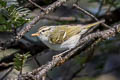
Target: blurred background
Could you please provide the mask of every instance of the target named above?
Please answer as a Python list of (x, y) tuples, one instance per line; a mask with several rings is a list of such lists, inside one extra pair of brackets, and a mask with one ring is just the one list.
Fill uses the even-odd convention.
[[(99, 19), (105, 19), (107, 24), (112, 27), (112, 25), (117, 24), (119, 24), (120, 18), (120, 0), (68, 0), (67, 2), (39, 20), (30, 31), (25, 34), (17, 43), (11, 46), (0, 51), (0, 80), (5, 80), (10, 79), (12, 80), (16, 78), (22, 69), (22, 73), (31, 71), (37, 68), (51, 60), (53, 55), (57, 54), (59, 52), (48, 49), (37, 37), (31, 37), (31, 34), (35, 32), (41, 27), (45, 25), (52, 25), (73, 24), (85, 24), (91, 22), (96, 22), (88, 16), (82, 12), (75, 8), (73, 8), (73, 4), (77, 4), (78, 5), (82, 8), (86, 10), (97, 17)], [(110, 38), (97, 44), (94, 48), (87, 51), (85, 51), (71, 59), (64, 64), (60, 66), (55, 68), (47, 73), (47, 79), (45, 80), (120, 80), (120, 48), (119, 50), (120, 44), (120, 37), (119, 33), (118, 35), (112, 38)], [(25, 27), (28, 23), (30, 21), (42, 11), (42, 10), (38, 8), (26, 0), (1, 0), (0, 3), (0, 43), (4, 44), (6, 41), (10, 39), (18, 33), (21, 28)], [(43, 8), (48, 7), (46, 6), (50, 5), (56, 1), (57, 0), (31, 0), (36, 3)], [(55, 17), (61, 18), (63, 17), (72, 18), (72, 20), (68, 21), (56, 20)], [(20, 55), (26, 59), (21, 63), (20, 61), (19, 63), (21, 57)], [(86, 62), (86, 58), (90, 55), (88, 54), (92, 54), (93, 55), (89, 57), (91, 58)], [(102, 26), (100, 26), (100, 30), (106, 30), (106, 28)]]

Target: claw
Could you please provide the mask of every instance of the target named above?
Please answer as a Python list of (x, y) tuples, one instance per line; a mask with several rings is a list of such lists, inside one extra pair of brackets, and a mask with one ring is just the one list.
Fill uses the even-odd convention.
[(62, 58), (62, 54), (58, 54), (58, 55), (53, 56), (53, 59), (60, 58), (60, 60), (57, 64), (57, 66), (58, 66), (64, 63), (65, 61), (66, 60)]

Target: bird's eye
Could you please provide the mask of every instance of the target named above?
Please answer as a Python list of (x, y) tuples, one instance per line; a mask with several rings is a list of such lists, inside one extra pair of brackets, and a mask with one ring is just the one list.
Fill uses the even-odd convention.
[(42, 30), (42, 32), (45, 32), (45, 30)]

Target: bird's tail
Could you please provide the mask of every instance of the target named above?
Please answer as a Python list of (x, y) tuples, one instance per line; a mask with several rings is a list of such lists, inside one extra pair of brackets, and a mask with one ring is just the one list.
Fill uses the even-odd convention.
[(100, 20), (102, 21), (97, 21), (97, 22), (85, 25), (85, 28), (88, 29), (92, 27), (101, 23), (105, 22), (105, 20)]

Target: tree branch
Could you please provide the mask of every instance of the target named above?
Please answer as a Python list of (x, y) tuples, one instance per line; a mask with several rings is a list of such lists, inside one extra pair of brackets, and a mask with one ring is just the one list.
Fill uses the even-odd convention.
[[(73, 4), (74, 7), (86, 14), (96, 21), (99, 21), (94, 15), (87, 11), (75, 4)], [(110, 26), (106, 25), (108, 24), (102, 23), (102, 25), (108, 28), (110, 28)]]
[(59, 55), (61, 54), (61, 57), (54, 58), (53, 60), (44, 65), (39, 68), (32, 71), (33, 72), (28, 72), (24, 74), (20, 75), (19, 75), (18, 79), (22, 80), (31, 79), (39, 79), (50, 70), (54, 68), (60, 61), (61, 63), (61, 58), (65, 60), (65, 62), (71, 58), (72, 57), (76, 55), (77, 54), (79, 54), (84, 51), (91, 45), (92, 45), (92, 44), (96, 38), (100, 38), (104, 40), (114, 36), (120, 32), (120, 24), (116, 26), (107, 30), (99, 32), (97, 32), (90, 34), (87, 36), (81, 39), (80, 40), (79, 45), (74, 48), (61, 53)]

